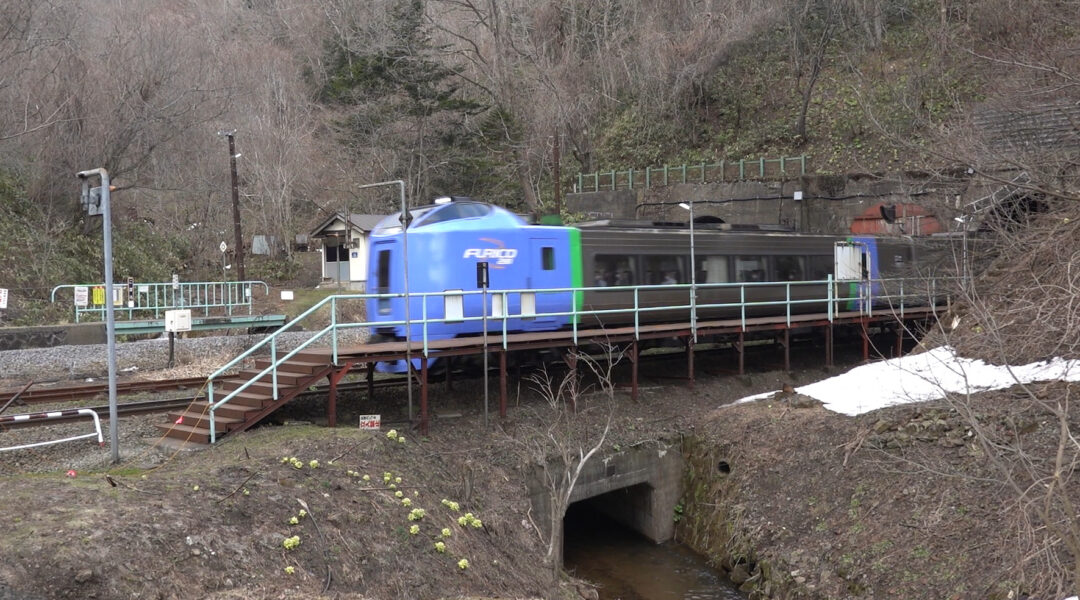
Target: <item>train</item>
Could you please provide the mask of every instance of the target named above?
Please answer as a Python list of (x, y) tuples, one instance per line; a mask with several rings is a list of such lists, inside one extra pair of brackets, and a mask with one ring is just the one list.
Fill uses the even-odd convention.
[[(561, 330), (570, 327), (609, 326), (688, 319), (692, 302), (698, 320), (775, 314), (825, 312), (829, 278), (845, 281), (832, 290), (838, 308), (856, 309), (881, 294), (880, 280), (915, 276), (923, 258), (915, 238), (805, 234), (774, 226), (733, 225), (708, 217), (685, 222), (604, 220), (568, 225), (535, 225), (505, 208), (467, 198), (453, 198), (410, 209), (406, 220), (399, 213), (384, 218), (369, 235), (368, 293), (383, 296), (368, 300), (367, 309), (373, 340), (439, 340), (491, 332), (532, 332)], [(380, 370), (405, 370), (401, 365), (380, 365)]]

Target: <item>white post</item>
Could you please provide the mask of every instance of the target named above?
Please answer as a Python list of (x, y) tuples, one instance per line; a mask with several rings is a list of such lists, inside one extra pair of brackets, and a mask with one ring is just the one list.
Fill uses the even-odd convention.
[(696, 263), (694, 233), (694, 224), (693, 201), (691, 200), (687, 203), (680, 203), (679, 206), (689, 211), (690, 217), (689, 229), (690, 233), (690, 270), (691, 280), (690, 303), (690, 317), (694, 343), (697, 343), (696, 316)]

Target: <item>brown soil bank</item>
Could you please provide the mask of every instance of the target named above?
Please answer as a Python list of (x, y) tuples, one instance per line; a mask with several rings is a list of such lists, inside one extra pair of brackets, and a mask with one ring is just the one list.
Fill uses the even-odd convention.
[[(149, 452), (150, 435), (120, 469), (68, 477), (61, 457), (48, 474), (18, 474), (7, 468), (0, 493), (7, 523), (0, 549), (0, 591), (28, 598), (488, 598), (577, 597), (588, 588), (571, 581), (555, 586), (542, 560), (545, 551), (525, 497), (520, 440), (543, 428), (545, 405), (524, 398), (508, 420), (484, 429), (478, 397), (465, 392), (461, 404), (441, 407), (465, 412), (461, 419), (436, 421), (427, 440), (406, 431), (404, 444), (369, 432), (311, 426), (268, 427), (238, 436), (212, 449), (180, 454)], [(954, 408), (919, 405), (850, 418), (829, 412), (795, 395), (746, 405), (721, 406), (731, 399), (791, 382), (799, 385), (824, 376), (819, 372), (700, 381), (694, 391), (681, 386), (646, 388), (637, 404), (617, 393), (618, 413), (599, 459), (631, 444), (682, 435), (692, 468), (678, 534), (744, 583), (754, 598), (1002, 598), (1076, 584), (1050, 575), (1069, 558), (1059, 544), (1032, 556), (1032, 541), (1046, 538), (1047, 525), (1033, 519), (1027, 505), (1001, 477)], [(985, 423), (1020, 435), (1033, 460), (1053, 460), (1057, 425), (1038, 418), (1016, 421), (1017, 402), (1006, 391), (971, 403)], [(581, 410), (582, 421), (601, 427), (604, 412)], [(458, 522), (467, 512), (480, 520)]]

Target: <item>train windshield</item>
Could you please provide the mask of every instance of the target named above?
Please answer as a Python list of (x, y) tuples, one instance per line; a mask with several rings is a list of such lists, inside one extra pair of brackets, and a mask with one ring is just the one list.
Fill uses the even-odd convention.
[[(399, 212), (381, 219), (373, 231), (374, 234), (381, 235), (390, 235), (402, 232), (400, 213)], [(431, 206), (427, 206), (409, 210), (410, 218), (410, 223), (414, 223), (436, 207)]]

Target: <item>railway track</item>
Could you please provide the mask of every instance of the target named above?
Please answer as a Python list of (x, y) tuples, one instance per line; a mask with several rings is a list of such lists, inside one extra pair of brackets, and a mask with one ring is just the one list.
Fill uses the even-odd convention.
[[(204, 397), (198, 396), (127, 402), (117, 403), (117, 413), (120, 418), (144, 414), (161, 413), (183, 408)], [(81, 386), (77, 385), (49, 391), (56, 393), (36, 397), (26, 402), (39, 404), (85, 400), (96, 396), (102, 392), (93, 390), (93, 386)], [(188, 382), (193, 381), (198, 385), (204, 382), (205, 378), (186, 378), (188, 379), (165, 380), (154, 382), (130, 382), (135, 385), (127, 392), (169, 389), (192, 387)], [(59, 423), (87, 419), (84, 415), (73, 414), (53, 417), (47, 420), (34, 420), (4, 423), (2, 428), (19, 428), (50, 425)], [(373, 384), (376, 389), (385, 389), (402, 385), (405, 380), (403, 376), (374, 381)], [(366, 390), (367, 382), (345, 382), (338, 385), (338, 392)], [(106, 405), (79, 407), (92, 410), (105, 420), (109, 417), (110, 407)], [(300, 396), (310, 396), (326, 393), (330, 386), (324, 384), (305, 392)], [(25, 393), (18, 398), (25, 401)]]
[[(102, 382), (69, 384), (52, 387), (34, 387), (34, 381), (28, 386), (20, 390), (12, 389), (0, 390), (0, 402), (7, 402), (13, 398), (20, 403), (33, 404), (84, 400), (108, 392), (108, 382)], [(206, 377), (191, 377), (177, 379), (117, 382), (117, 394), (124, 394), (151, 391), (198, 388), (206, 381)]]

